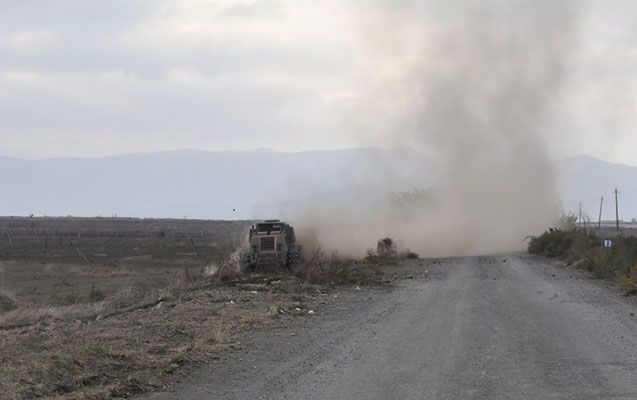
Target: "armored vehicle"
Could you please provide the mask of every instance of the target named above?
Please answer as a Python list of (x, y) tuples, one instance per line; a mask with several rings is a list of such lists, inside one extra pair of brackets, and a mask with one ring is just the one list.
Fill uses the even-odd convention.
[(254, 268), (266, 265), (276, 265), (285, 266), (289, 268), (297, 264), (299, 260), (301, 247), (297, 245), (293, 227), (287, 223), (277, 220), (266, 220), (256, 224), (251, 227), (248, 238), (249, 248), (244, 250), (241, 254), (241, 262), (244, 267), (249, 267)]

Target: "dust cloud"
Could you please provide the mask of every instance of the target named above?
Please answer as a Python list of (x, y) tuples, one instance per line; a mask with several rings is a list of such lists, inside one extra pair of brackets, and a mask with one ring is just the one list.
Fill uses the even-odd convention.
[[(456, 256), (492, 253), (525, 249), (525, 236), (541, 232), (556, 221), (557, 213), (553, 177), (545, 146), (556, 133), (551, 130), (553, 106), (559, 97), (562, 84), (569, 74), (569, 57), (574, 48), (576, 9), (573, 1), (534, 0), (530, 1), (511, 0), (501, 1), (369, 1), (353, 25), (361, 28), (362, 39), (360, 105), (348, 111), (353, 115), (352, 134), (363, 144), (376, 143), (386, 147), (409, 147), (421, 152), (437, 164), (436, 183), (426, 188), (391, 194), (382, 184), (351, 192), (347, 203), (331, 204), (329, 197), (318, 204), (301, 206), (289, 216), (299, 225), (313, 227), (323, 248), (349, 255), (359, 255), (373, 247), (379, 238), (389, 235), (403, 248), (408, 248), (424, 256)], [(386, 180), (423, 173), (416, 164), (411, 170), (394, 171)], [(379, 170), (392, 171), (391, 167), (379, 165)]]

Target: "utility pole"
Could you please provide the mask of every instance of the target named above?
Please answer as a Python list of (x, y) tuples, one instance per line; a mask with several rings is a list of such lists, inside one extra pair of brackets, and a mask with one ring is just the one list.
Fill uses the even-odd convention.
[(615, 196), (616, 206), (616, 226), (618, 233), (619, 231), (619, 224), (618, 207), (618, 193), (617, 187), (614, 192)]
[(598, 227), (598, 231), (601, 230), (601, 224), (602, 212), (602, 208), (604, 199), (603, 195), (600, 200), (600, 208), (599, 212)]
[(582, 202), (580, 202), (579, 205), (579, 213), (578, 222), (581, 229), (582, 223)]

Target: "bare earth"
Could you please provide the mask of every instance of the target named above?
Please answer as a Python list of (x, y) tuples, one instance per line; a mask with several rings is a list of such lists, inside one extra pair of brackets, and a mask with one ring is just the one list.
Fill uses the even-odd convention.
[(637, 399), (637, 303), (634, 298), (618, 297), (616, 288), (607, 283), (590, 279), (581, 271), (558, 268), (551, 262), (523, 254), (510, 254), (499, 256), (464, 258), (435, 261), (410, 261), (403, 268), (414, 270), (414, 279), (402, 281), (394, 291), (362, 290), (359, 296), (364, 300), (339, 305), (340, 309), (301, 320), (287, 328), (257, 333), (240, 349), (205, 367), (167, 392), (145, 394), (144, 399), (531, 399)]

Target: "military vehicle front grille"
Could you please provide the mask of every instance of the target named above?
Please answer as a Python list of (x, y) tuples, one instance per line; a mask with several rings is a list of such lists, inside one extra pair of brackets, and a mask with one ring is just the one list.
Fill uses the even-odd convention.
[(275, 249), (275, 238), (272, 236), (268, 237), (264, 237), (260, 238), (260, 247), (261, 251), (274, 251)]

